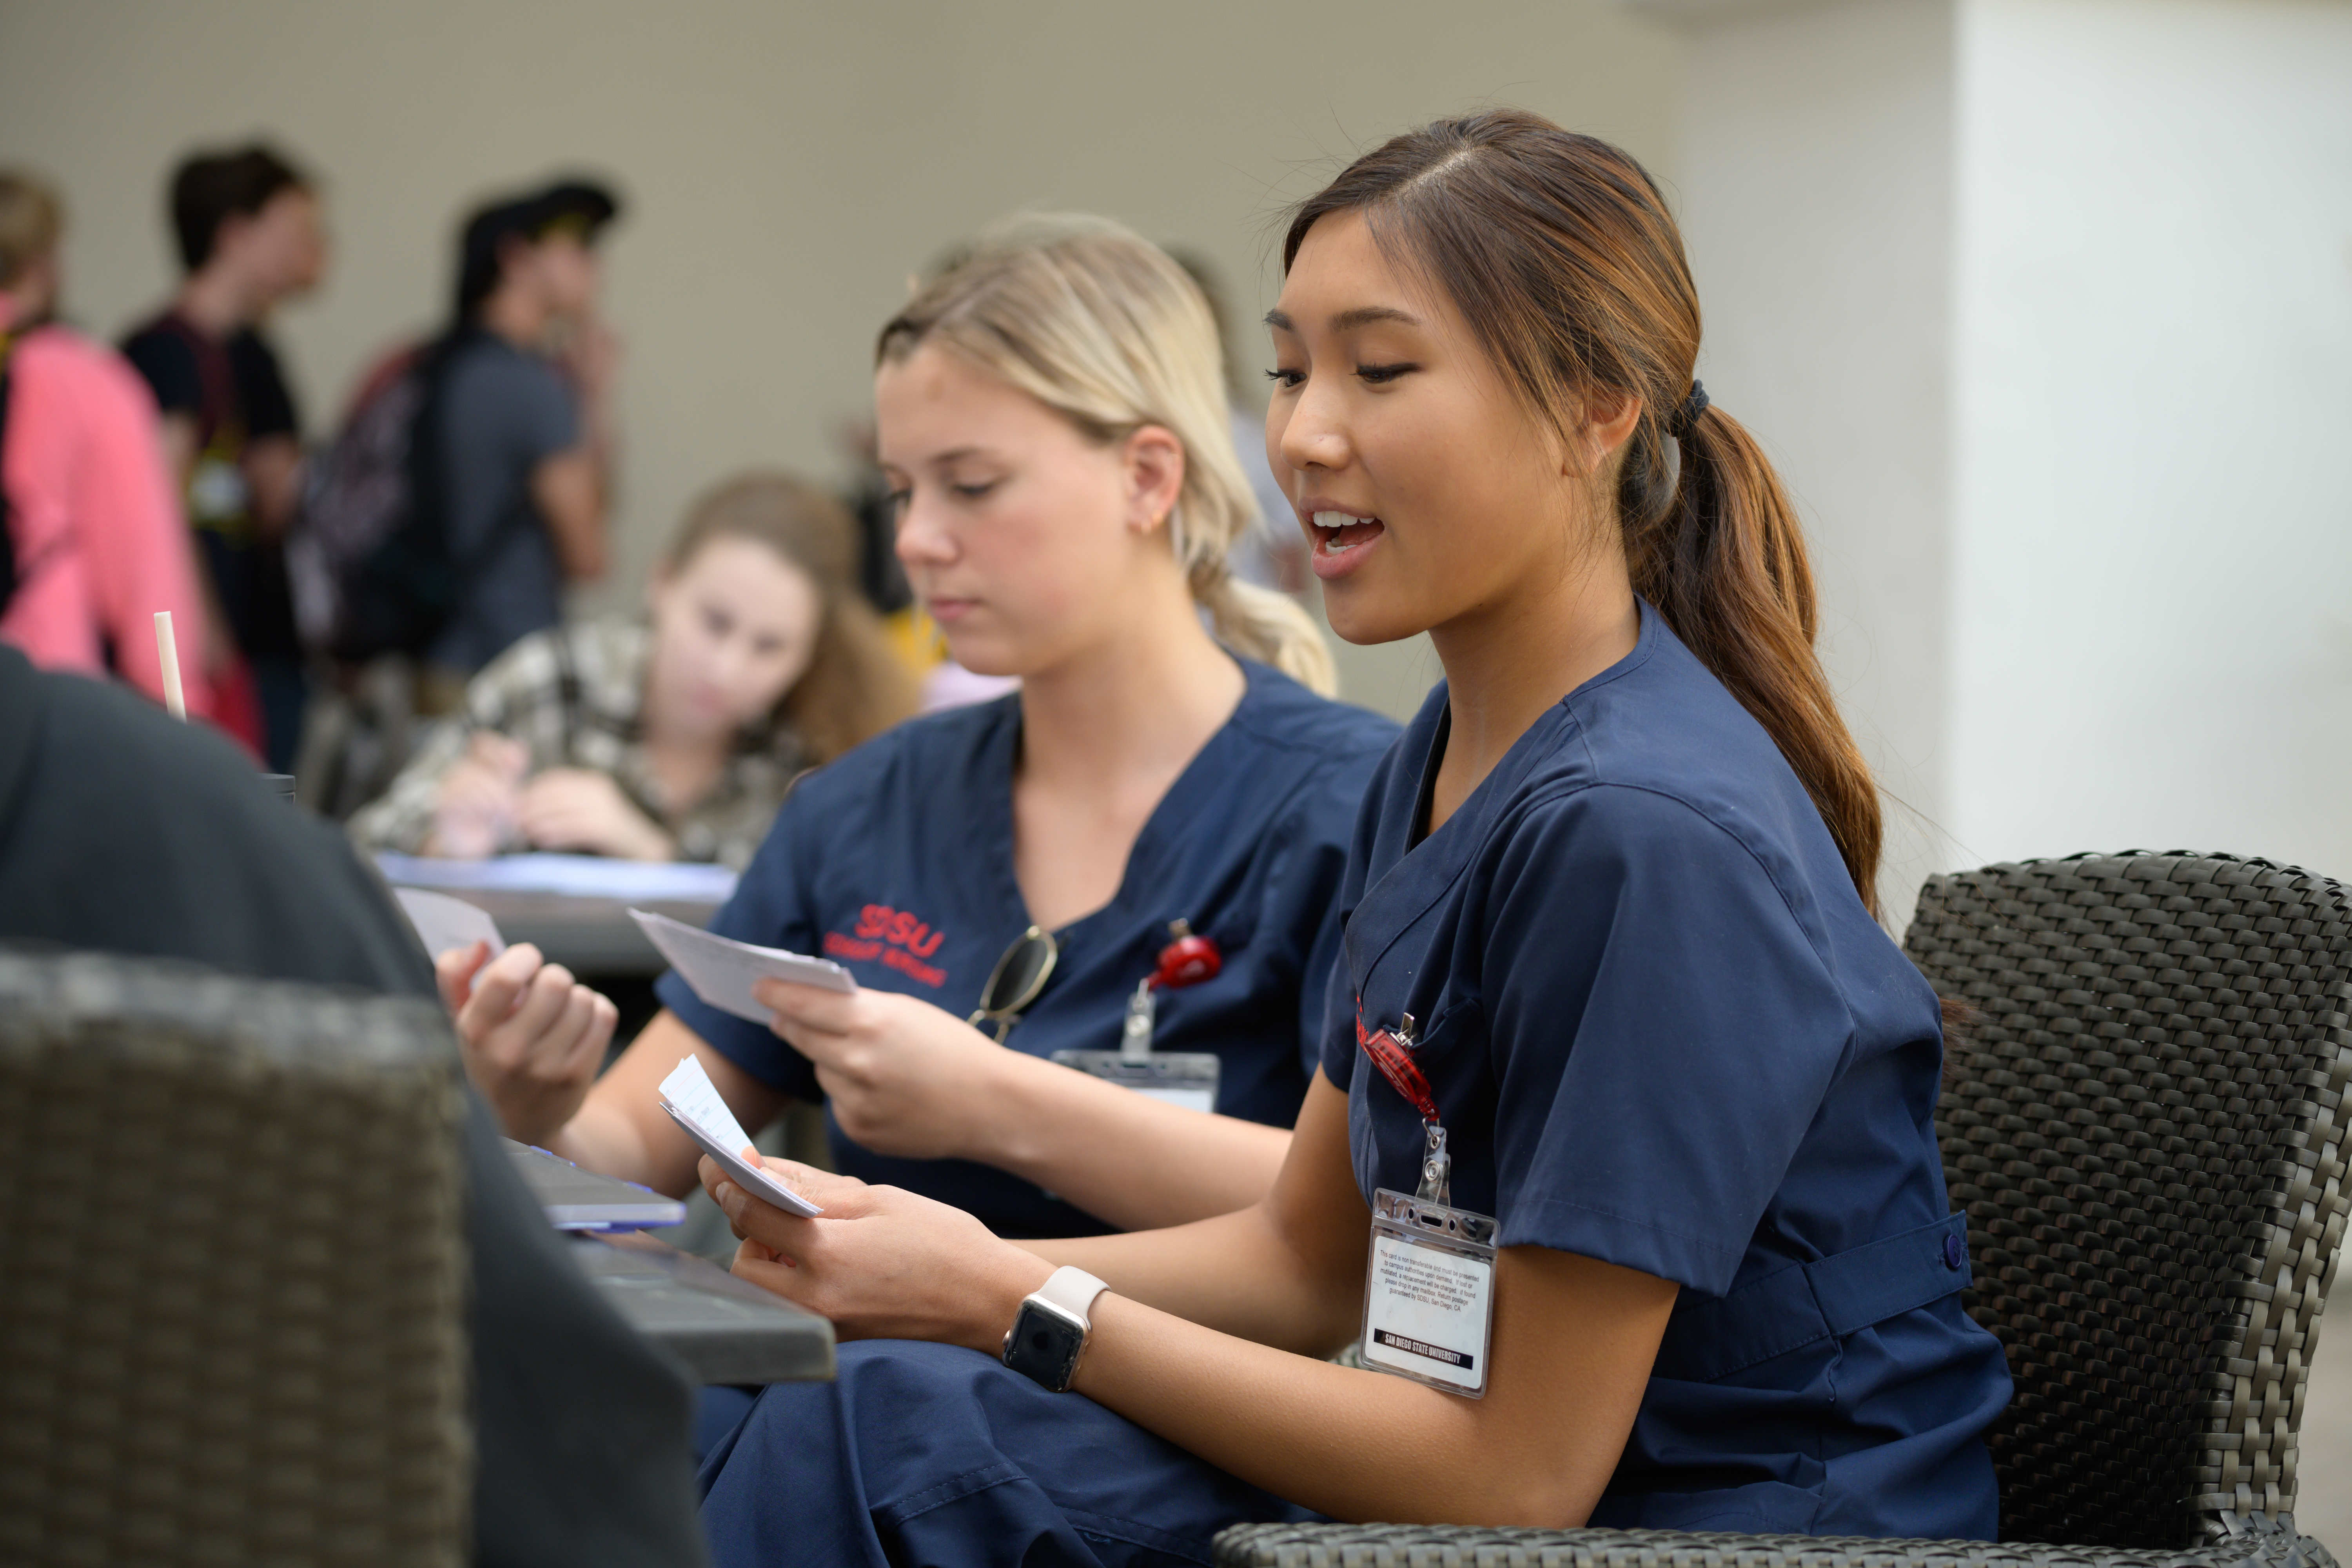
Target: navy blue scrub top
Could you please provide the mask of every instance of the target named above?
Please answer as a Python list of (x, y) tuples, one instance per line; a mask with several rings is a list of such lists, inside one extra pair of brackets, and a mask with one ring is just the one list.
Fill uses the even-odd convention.
[[(1293, 1124), (1320, 1047), (1325, 996), (1339, 942), (1337, 900), (1349, 836), (1366, 781), (1398, 730), (1389, 719), (1319, 698), (1267, 666), (1244, 661), (1247, 687), (1236, 710), (1181, 774), (1143, 826), (1111, 902), (1055, 932), (1061, 953), (1045, 991), (1013, 1025), (1005, 1045), (1040, 1058), (1066, 1048), (1117, 1050), (1129, 996), (1153, 969), (1178, 918), (1217, 943), (1224, 963), (1215, 979), (1160, 994), (1153, 1048), (1220, 1056), (1219, 1111), (1285, 1128)], [(1022, 725), (1018, 696), (908, 721), (801, 781), (711, 930), (744, 941), (835, 959), (864, 986), (917, 995), (961, 1018), (972, 1012), (994, 963), (1032, 922), (1014, 874), (1012, 787)], [(849, 1141), (829, 1116), (831, 1152), (842, 1173), (923, 1193), (972, 1212), (1000, 1234), (1023, 1237), (1099, 1234), (1109, 1226), (1022, 1178), (973, 1163), (885, 1157)], [(700, 1038), (772, 1089), (813, 1102), (823, 1099), (812, 1064), (769, 1029), (708, 1007), (672, 973), (656, 983), (658, 996)]]
[(1950, 1214), (1931, 1119), (1942, 1065), (1938, 1004), (1929, 985), (1865, 910), (1817, 808), (1763, 730), (1645, 604), (1636, 649), (1546, 711), (1442, 828), (1418, 841), (1449, 720), (1445, 688), (1438, 687), (1369, 786), (1342, 894), (1348, 918), (1321, 1070), (1349, 1092), (1352, 1164), (1362, 1187), (1414, 1191), (1423, 1141), (1419, 1116), (1377, 1070), (1359, 1070), (1354, 1010), (1375, 1031), (1411, 1013), (1453, 1152), (1453, 1202), (1498, 1217), (1500, 1246), (1537, 1245), (1635, 1268), (1682, 1286), (1632, 1435), (1593, 1525), (1940, 1538), (1994, 1536), (1997, 1492), (1981, 1433), (2007, 1402), (2011, 1385), (1999, 1343), (1964, 1314), (1958, 1291), (1969, 1277), (1963, 1220)]

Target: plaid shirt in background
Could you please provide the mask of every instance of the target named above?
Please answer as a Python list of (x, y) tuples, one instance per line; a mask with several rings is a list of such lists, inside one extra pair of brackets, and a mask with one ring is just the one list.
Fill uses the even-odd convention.
[[(764, 837), (792, 781), (804, 765), (803, 743), (781, 725), (743, 736), (709, 794), (682, 814), (665, 810), (639, 735), (638, 721), (651, 639), (649, 627), (634, 617), (614, 617), (526, 636), (468, 682), (464, 712), (436, 724), (385, 795), (353, 816), (350, 833), (364, 848), (421, 854), (432, 831), (442, 777), (465, 753), (476, 731), (491, 731), (520, 742), (530, 749), (529, 773), (557, 767), (589, 769), (611, 775), (630, 801), (675, 840), (681, 860), (720, 862), (740, 872)], [(530, 847), (518, 839), (501, 847), (509, 853)]]

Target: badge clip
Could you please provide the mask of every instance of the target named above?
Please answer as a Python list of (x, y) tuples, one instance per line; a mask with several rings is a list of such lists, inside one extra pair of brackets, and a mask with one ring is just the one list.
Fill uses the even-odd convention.
[(1213, 1110), (1222, 1060), (1213, 1053), (1154, 1053), (1157, 993), (1189, 986), (1214, 978), (1222, 970), (1222, 953), (1213, 940), (1194, 933), (1185, 919), (1170, 922), (1171, 942), (1160, 952), (1154, 971), (1141, 980), (1129, 998), (1117, 1052), (1070, 1049), (1054, 1052), (1052, 1060), (1183, 1107), (1207, 1112)]

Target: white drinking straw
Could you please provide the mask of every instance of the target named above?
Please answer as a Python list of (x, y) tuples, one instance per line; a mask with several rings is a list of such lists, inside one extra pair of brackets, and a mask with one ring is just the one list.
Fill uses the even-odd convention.
[(174, 718), (184, 721), (186, 716), (171, 611), (163, 611), (154, 614), (155, 634), (167, 709)]

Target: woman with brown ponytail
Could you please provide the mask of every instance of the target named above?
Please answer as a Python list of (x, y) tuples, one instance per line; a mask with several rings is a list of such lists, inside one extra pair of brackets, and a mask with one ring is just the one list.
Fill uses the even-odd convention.
[[(1251, 1209), (1170, 1230), (1020, 1247), (910, 1194), (782, 1166), (826, 1212), (797, 1220), (701, 1172), (745, 1238), (737, 1272), (830, 1315), (846, 1341), (835, 1386), (771, 1388), (706, 1470), (705, 1518), (719, 1563), (1199, 1561), (1226, 1522), (1297, 1517), (1952, 1537), (1995, 1533), (1995, 1484), (1980, 1436), (2010, 1392), (2000, 1348), (1965, 1315), (1966, 1219), (1949, 1214), (1931, 1121), (1942, 1052), (1937, 997), (1872, 918), (1876, 797), (1815, 661), (1811, 575), (1791, 507), (1753, 440), (1693, 380), (1700, 316), (1676, 230), (1652, 180), (1622, 152), (1521, 112), (1492, 111), (1411, 132), (1360, 159), (1294, 216), (1277, 310), (1268, 448), (1311, 542), (1334, 629), (1358, 642), (1431, 632), (1446, 677), (1370, 781), (1340, 896), (1347, 927), (1321, 1061), (1273, 1194)], [(1324, 1359), (1360, 1334), (1363, 1368)]]

